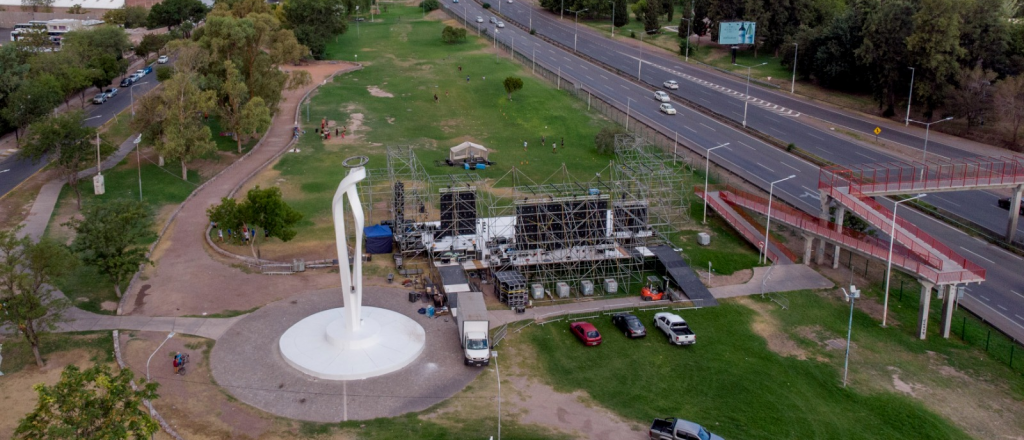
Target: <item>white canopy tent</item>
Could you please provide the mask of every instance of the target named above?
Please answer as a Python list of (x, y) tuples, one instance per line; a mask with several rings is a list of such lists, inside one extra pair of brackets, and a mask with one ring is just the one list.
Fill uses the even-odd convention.
[(490, 150), (481, 145), (466, 141), (456, 146), (450, 148), (449, 162), (454, 163), (461, 163), (464, 161), (474, 162), (480, 159), (487, 163)]

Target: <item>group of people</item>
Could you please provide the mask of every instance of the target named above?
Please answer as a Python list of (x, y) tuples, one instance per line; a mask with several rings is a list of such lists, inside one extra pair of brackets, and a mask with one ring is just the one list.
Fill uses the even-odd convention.
[[(230, 241), (236, 239), (235, 234), (238, 233), (238, 239), (244, 244), (248, 243), (251, 240), (255, 240), (257, 232), (257, 228), (251, 228), (243, 224), (241, 231), (235, 231), (230, 228), (226, 229), (228, 240)], [(224, 229), (219, 229), (217, 222), (211, 222), (211, 227), (218, 230), (218, 238), (220, 242), (224, 242), (225, 233)], [(264, 229), (264, 234), (265, 238), (269, 238), (269, 230)]]
[[(552, 141), (552, 153), (557, 153), (557, 148), (564, 148), (565, 144), (564, 141), (564, 137), (560, 137), (560, 142)], [(523, 143), (524, 152), (526, 152), (528, 148), (528, 141), (524, 140)], [(546, 146), (546, 136), (542, 135), (541, 142), (542, 146)]]

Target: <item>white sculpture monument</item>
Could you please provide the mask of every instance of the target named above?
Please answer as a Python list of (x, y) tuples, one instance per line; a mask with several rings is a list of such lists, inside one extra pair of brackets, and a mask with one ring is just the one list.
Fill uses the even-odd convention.
[[(350, 169), (349, 174), (342, 180), (334, 197), (332, 207), (344, 307), (322, 311), (303, 319), (288, 329), (279, 339), (279, 348), (284, 359), (293, 367), (307, 374), (323, 379), (344, 380), (364, 379), (396, 371), (408, 365), (418, 357), (425, 345), (425, 332), (419, 324), (402, 314), (389, 310), (371, 307), (362, 307), (362, 260), (364, 216), (355, 184), (366, 178), (366, 156), (348, 158), (343, 164)], [(347, 244), (344, 208), (345, 195), (351, 206), (355, 238), (355, 252), (349, 265), (350, 257)]]

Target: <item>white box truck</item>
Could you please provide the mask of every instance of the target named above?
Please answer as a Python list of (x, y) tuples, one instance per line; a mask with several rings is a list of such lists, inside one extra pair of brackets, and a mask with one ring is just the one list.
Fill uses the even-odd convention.
[(482, 292), (462, 292), (457, 294), (456, 320), (459, 327), (460, 337), (464, 354), (464, 364), (471, 366), (488, 366), (490, 358), (489, 323), (487, 311)]

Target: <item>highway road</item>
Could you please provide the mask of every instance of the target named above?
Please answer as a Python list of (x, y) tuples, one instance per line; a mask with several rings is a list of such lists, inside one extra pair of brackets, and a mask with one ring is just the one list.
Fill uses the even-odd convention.
[[(712, 153), (713, 161), (767, 190), (770, 182), (794, 174), (798, 177), (776, 185), (775, 194), (797, 208), (816, 215), (819, 209), (817, 185), (819, 167), (676, 102), (678, 115), (662, 115), (652, 94), (667, 79), (676, 79), (681, 89), (672, 93), (677, 97), (685, 94), (710, 109), (735, 120), (742, 120), (743, 103), (727, 90), (719, 89), (658, 67), (676, 68), (679, 61), (650, 61), (646, 54), (640, 74), (646, 85), (641, 86), (589, 61), (585, 60), (510, 25), (496, 31), (487, 21), (491, 15), (472, 0), (457, 4), (444, 3), (459, 16), (467, 16), (473, 30), (476, 16), (482, 17), (491, 37), (514, 47), (517, 52), (552, 70), (560, 68), (563, 75), (578, 79), (586, 90), (625, 111), (628, 106), (632, 116), (640, 118), (670, 137), (678, 135), (680, 142), (698, 151), (726, 143), (730, 144)], [(1024, 266), (1024, 260), (997, 247), (969, 236), (943, 223), (908, 209), (901, 209), (900, 214), (987, 270), (987, 282), (970, 287), (962, 304), (1013, 336), (1024, 341), (1024, 295), (1024, 282), (1017, 269)], [(830, 161), (841, 164), (890, 161), (894, 157), (847, 141), (838, 136), (801, 123), (789, 110), (749, 105), (747, 125), (772, 136), (798, 145)], [(930, 202), (938, 206), (947, 202), (950, 209), (973, 219), (982, 214), (991, 223), (1003, 224), (1008, 212), (994, 207), (994, 197), (982, 191), (929, 195)], [(635, 72), (640, 55), (636, 48), (629, 48), (630, 53), (620, 52), (614, 42), (599, 38), (577, 40), (577, 49), (609, 64), (632, 65)], [(572, 23), (563, 24), (539, 11), (533, 11), (532, 22), (537, 32), (572, 44)], [(502, 14), (529, 23), (529, 9), (522, 4), (502, 4)]]
[[(118, 93), (115, 97), (100, 105), (95, 105), (87, 101), (85, 112), (85, 125), (92, 127), (99, 127), (127, 108), (131, 106), (132, 93), (141, 96), (153, 89), (157, 84), (154, 65), (154, 72), (148, 75), (141, 81), (134, 85), (134, 92), (128, 88), (119, 88)], [(47, 160), (41, 160), (35, 163), (30, 160), (20, 158), (16, 153), (0, 162), (0, 196), (6, 194), (47, 164)], [(77, 97), (71, 99), (71, 107), (76, 110), (81, 108)], [(115, 80), (120, 84), (121, 78)], [(90, 101), (92, 95), (86, 97)]]

